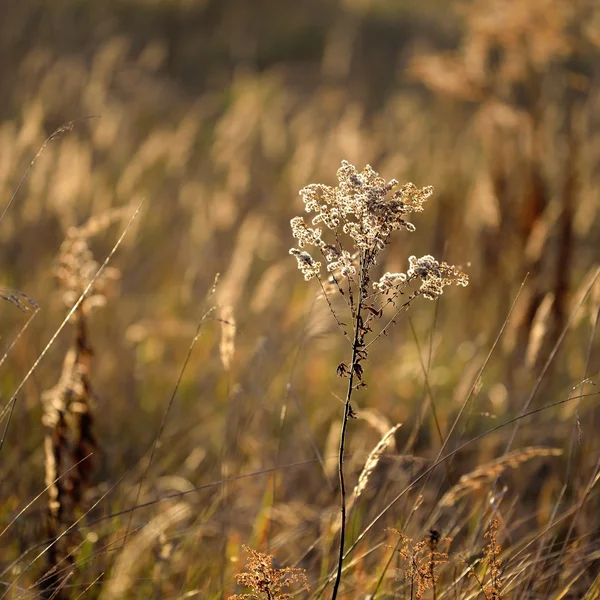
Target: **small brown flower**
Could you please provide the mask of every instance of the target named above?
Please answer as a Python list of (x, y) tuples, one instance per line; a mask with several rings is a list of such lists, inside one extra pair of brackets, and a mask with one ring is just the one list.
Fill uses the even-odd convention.
[(244, 549), (249, 555), (246, 565), (246, 572), (236, 575), (237, 583), (251, 589), (251, 593), (238, 594), (230, 596), (230, 600), (244, 600), (248, 599), (269, 600), (289, 600), (293, 596), (284, 590), (295, 584), (309, 591), (306, 575), (303, 569), (289, 567), (278, 569), (273, 566), (273, 556), (264, 554), (244, 545)]

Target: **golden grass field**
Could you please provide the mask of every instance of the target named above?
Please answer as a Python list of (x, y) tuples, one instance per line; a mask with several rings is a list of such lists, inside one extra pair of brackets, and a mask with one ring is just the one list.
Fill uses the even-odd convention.
[[(63, 1), (6, 3), (0, 23), (0, 236), (1, 340), (0, 385), (0, 598), (125, 599), (244, 598), (437, 599), (600, 599), (600, 411), (598, 407), (600, 283), (599, 127), (600, 6), (593, 0), (340, 0), (109, 0), (98, 4)], [(365, 387), (351, 390), (351, 418), (344, 419), (349, 377), (359, 378), (344, 333), (357, 330), (344, 295), (328, 293), (327, 272), (306, 282), (288, 250), (297, 246), (289, 221), (306, 212), (299, 191), (315, 183), (335, 186), (343, 159), (362, 171), (368, 163), (387, 181), (434, 187), (422, 213), (410, 215), (416, 231), (393, 231), (372, 267), (370, 284), (387, 272), (407, 272), (410, 256), (434, 255), (468, 275), (468, 287), (449, 286), (438, 300), (415, 297), (406, 310), (369, 311), (368, 356), (357, 360)], [(340, 522), (339, 444), (345, 419), (346, 521)], [(339, 585), (335, 583), (341, 531), (346, 535)]]

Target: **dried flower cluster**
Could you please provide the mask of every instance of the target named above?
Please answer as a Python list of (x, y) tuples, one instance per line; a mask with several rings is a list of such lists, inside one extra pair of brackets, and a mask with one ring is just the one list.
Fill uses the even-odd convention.
[[(322, 263), (303, 248), (310, 246), (316, 247), (323, 257), (328, 272), (338, 274), (333, 277), (347, 278), (363, 285), (369, 280), (368, 270), (376, 263), (377, 254), (384, 249), (392, 232), (404, 229), (412, 233), (416, 227), (406, 219), (412, 213), (422, 212), (424, 203), (431, 195), (434, 189), (430, 186), (419, 189), (409, 182), (397, 190), (398, 182), (393, 179), (387, 182), (369, 165), (361, 172), (345, 160), (337, 174), (339, 185), (335, 188), (321, 184), (311, 184), (300, 191), (307, 213), (314, 213), (310, 226), (299, 216), (291, 220), (292, 235), (298, 240), (298, 248), (290, 249), (307, 281), (320, 275)], [(371, 286), (376, 293), (388, 293), (392, 291), (399, 291), (411, 281), (420, 280), (422, 285), (416, 294), (432, 300), (441, 295), (445, 286), (453, 284), (464, 286), (468, 285), (468, 277), (454, 266), (439, 262), (428, 254), (420, 258), (410, 257), (407, 273), (386, 273)], [(324, 232), (320, 224), (332, 231), (332, 243), (323, 239)], [(344, 246), (344, 237), (350, 237), (354, 252), (350, 252)], [(360, 269), (359, 282), (353, 280)]]
[(425, 298), (433, 300), (442, 295), (444, 287), (453, 284), (464, 286), (468, 285), (468, 277), (457, 268), (444, 262), (440, 263), (431, 255), (426, 255), (420, 258), (410, 255), (409, 260), (410, 266), (406, 273), (385, 273), (378, 282), (373, 283), (374, 289), (387, 293), (412, 280), (421, 279), (421, 284), (419, 291)]
[(252, 592), (230, 596), (230, 600), (244, 600), (248, 599), (269, 600), (289, 600), (293, 595), (284, 591), (293, 584), (297, 584), (301, 587), (309, 591), (307, 579), (303, 569), (289, 567), (278, 569), (273, 566), (273, 557), (259, 552), (244, 545), (244, 549), (249, 555), (246, 566), (247, 571), (236, 576), (238, 584), (250, 588)]
[[(338, 375), (349, 379), (340, 434), (338, 461), (341, 509), (339, 551), (332, 600), (337, 599), (343, 568), (347, 507), (344, 467), (344, 455), (348, 420), (357, 416), (351, 405), (353, 391), (366, 385), (363, 379), (364, 370), (362, 365), (368, 356), (367, 336), (373, 331), (372, 323), (383, 316), (385, 305), (393, 304), (410, 284), (416, 281), (421, 284), (397, 310), (405, 309), (418, 295), (433, 300), (440, 296), (447, 285), (454, 284), (466, 287), (469, 278), (457, 268), (439, 261), (428, 254), (420, 258), (411, 255), (406, 273), (386, 273), (377, 281), (372, 281), (371, 274), (379, 255), (386, 247), (393, 232), (403, 230), (414, 232), (416, 228), (408, 219), (411, 214), (422, 212), (424, 203), (432, 195), (433, 187), (418, 188), (410, 182), (398, 189), (398, 182), (393, 179), (387, 182), (368, 164), (361, 173), (347, 161), (337, 170), (338, 186), (334, 188), (323, 184), (311, 184), (300, 191), (307, 212), (314, 215), (309, 225), (301, 216), (291, 219), (291, 228), (298, 247), (289, 251), (297, 260), (298, 266), (307, 281), (317, 278), (327, 298), (327, 291), (320, 276), (322, 263), (310, 254), (304, 247), (316, 247), (325, 262), (330, 281), (345, 299), (352, 320), (353, 340), (349, 336), (342, 321), (329, 303), (330, 308), (341, 330), (352, 346), (350, 362), (341, 362), (337, 368)], [(441, 555), (431, 544), (428, 577), (421, 567), (420, 559), (414, 557), (412, 569), (421, 593), (427, 588), (427, 578), (435, 586), (434, 567)], [(360, 494), (368, 479), (369, 473), (368, 468), (351, 501)], [(413, 556), (417, 557), (423, 548), (415, 546)], [(385, 333), (386, 325), (378, 334)], [(327, 228), (328, 239), (323, 238)]]
[(448, 545), (452, 542), (452, 538), (444, 537), (436, 530), (431, 530), (425, 540), (415, 543), (398, 530), (392, 529), (390, 531), (400, 537), (399, 544), (395, 549), (406, 564), (404, 571), (404, 578), (409, 584), (411, 588), (411, 596), (418, 600), (422, 598), (427, 590), (434, 589), (439, 577), (439, 568), (449, 562), (448, 553), (440, 550), (442, 544)]
[[(502, 569), (502, 560), (499, 558), (502, 548), (498, 543), (498, 535), (500, 523), (498, 519), (494, 518), (491, 522), (484, 536), (488, 541), (488, 545), (483, 549), (487, 560), (482, 574), (478, 574), (473, 567), (467, 563), (469, 570), (469, 576), (475, 578), (480, 589), (484, 594), (486, 600), (501, 600), (503, 596), (502, 589), (503, 583), (501, 579)], [(489, 581), (485, 583), (486, 577), (489, 577)]]
[(502, 596), (501, 592), (502, 582), (500, 578), (502, 567), (502, 561), (499, 557), (502, 549), (497, 540), (499, 527), (499, 523), (498, 519), (493, 519), (485, 536), (488, 540), (488, 544), (486, 548), (486, 554), (489, 562), (490, 572), (490, 582), (484, 588), (487, 600), (500, 600)]

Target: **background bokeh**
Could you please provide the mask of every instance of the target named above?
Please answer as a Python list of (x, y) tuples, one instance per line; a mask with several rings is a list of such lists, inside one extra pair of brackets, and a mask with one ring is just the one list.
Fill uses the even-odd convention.
[[(180, 597), (195, 590), (203, 598), (235, 592), (234, 577), (243, 564), (242, 543), (272, 551), (283, 565), (303, 565), (314, 588), (331, 568), (338, 508), (336, 458), (344, 383), (334, 372), (349, 352), (317, 284), (304, 282), (288, 250), (293, 244), (288, 221), (304, 210), (297, 190), (310, 183), (336, 184), (335, 173), (344, 158), (361, 169), (369, 162), (383, 177), (436, 188), (412, 234), (402, 232), (386, 251), (381, 270), (406, 270), (409, 255), (432, 254), (469, 272), (469, 288), (449, 288), (439, 302), (418, 301), (373, 348), (364, 372), (369, 387), (356, 397), (359, 419), (351, 423), (347, 466), (352, 486), (381, 434), (397, 422), (396, 451), (354, 515), (353, 537), (436, 456), (471, 388), (475, 390), (447, 445), (446, 451), (520, 413), (562, 400), (587, 377), (597, 377), (600, 352), (595, 325), (600, 298), (599, 137), (600, 11), (593, 0), (474, 0), (465, 2), (376, 0), (107, 0), (96, 3), (60, 0), (53, 2), (3, 2), (0, 23), (0, 195), (4, 209), (45, 140), (61, 125), (74, 123), (43, 148), (0, 225), (0, 288), (24, 293), (42, 307), (1, 364), (0, 391), (5, 405), (67, 313), (53, 270), (65, 235), (91, 218), (111, 215), (112, 222), (89, 242), (101, 264), (140, 203), (142, 208), (110, 264), (121, 271), (120, 283), (90, 320), (97, 448), (88, 505), (109, 492), (82, 523), (82, 540), (68, 598), (87, 590), (90, 597)], [(591, 395), (520, 420), (511, 449), (542, 446), (562, 449), (563, 457), (534, 459), (505, 474), (502, 509), (509, 541), (525, 544), (582, 498), (598, 467), (597, 398)], [(19, 394), (1, 456), (2, 521), (6, 524), (45, 487), (41, 393), (55, 386), (74, 331), (66, 327)], [(370, 573), (387, 526), (405, 524), (411, 537), (420, 538), (441, 494), (477, 466), (502, 455), (514, 431), (512, 425), (485, 436), (434, 473), (426, 488), (412, 490), (363, 541), (364, 556), (353, 565), (348, 597), (362, 597), (378, 580)], [(35, 589), (46, 557), (31, 564), (45, 538), (45, 498), (43, 494), (0, 539), (1, 580), (20, 579), (13, 598)], [(435, 513), (436, 526), (473, 543), (490, 499), (482, 492), (447, 514)], [(590, 490), (576, 515), (561, 523), (552, 541), (577, 538), (581, 555), (598, 540), (597, 497)], [(2, 345), (7, 349), (31, 315), (4, 301), (0, 313)], [(172, 404), (168, 405), (201, 317), (215, 304), (218, 308), (206, 319)], [(224, 358), (220, 317), (235, 323), (234, 355)], [(205, 489), (123, 515), (110, 514), (199, 486)], [(585, 584), (597, 576), (599, 557), (588, 557)], [(265, 469), (274, 471), (230, 482), (224, 480)], [(149, 465), (150, 449), (163, 423), (160, 441)], [(214, 294), (207, 299), (217, 273), (221, 274)], [(546, 585), (569, 579), (570, 570)], [(478, 375), (503, 326), (498, 343)], [(394, 586), (391, 568), (384, 585)]]

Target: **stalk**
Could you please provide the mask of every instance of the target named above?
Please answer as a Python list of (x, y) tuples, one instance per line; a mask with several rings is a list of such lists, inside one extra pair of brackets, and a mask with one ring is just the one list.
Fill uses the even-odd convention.
[(332, 596), (332, 600), (336, 600), (341, 579), (345, 543), (346, 521), (346, 495), (344, 469), (344, 455), (346, 435), (348, 422), (351, 414), (351, 399), (354, 386), (355, 366), (357, 362), (360, 336), (360, 330), (362, 321), (363, 289), (363, 282), (361, 281), (359, 288), (359, 294), (354, 327), (354, 338), (352, 348), (352, 356), (350, 364), (350, 371), (342, 424), (340, 435), (340, 441), (338, 461), (338, 470), (340, 486), (341, 519), (339, 553), (335, 581)]

